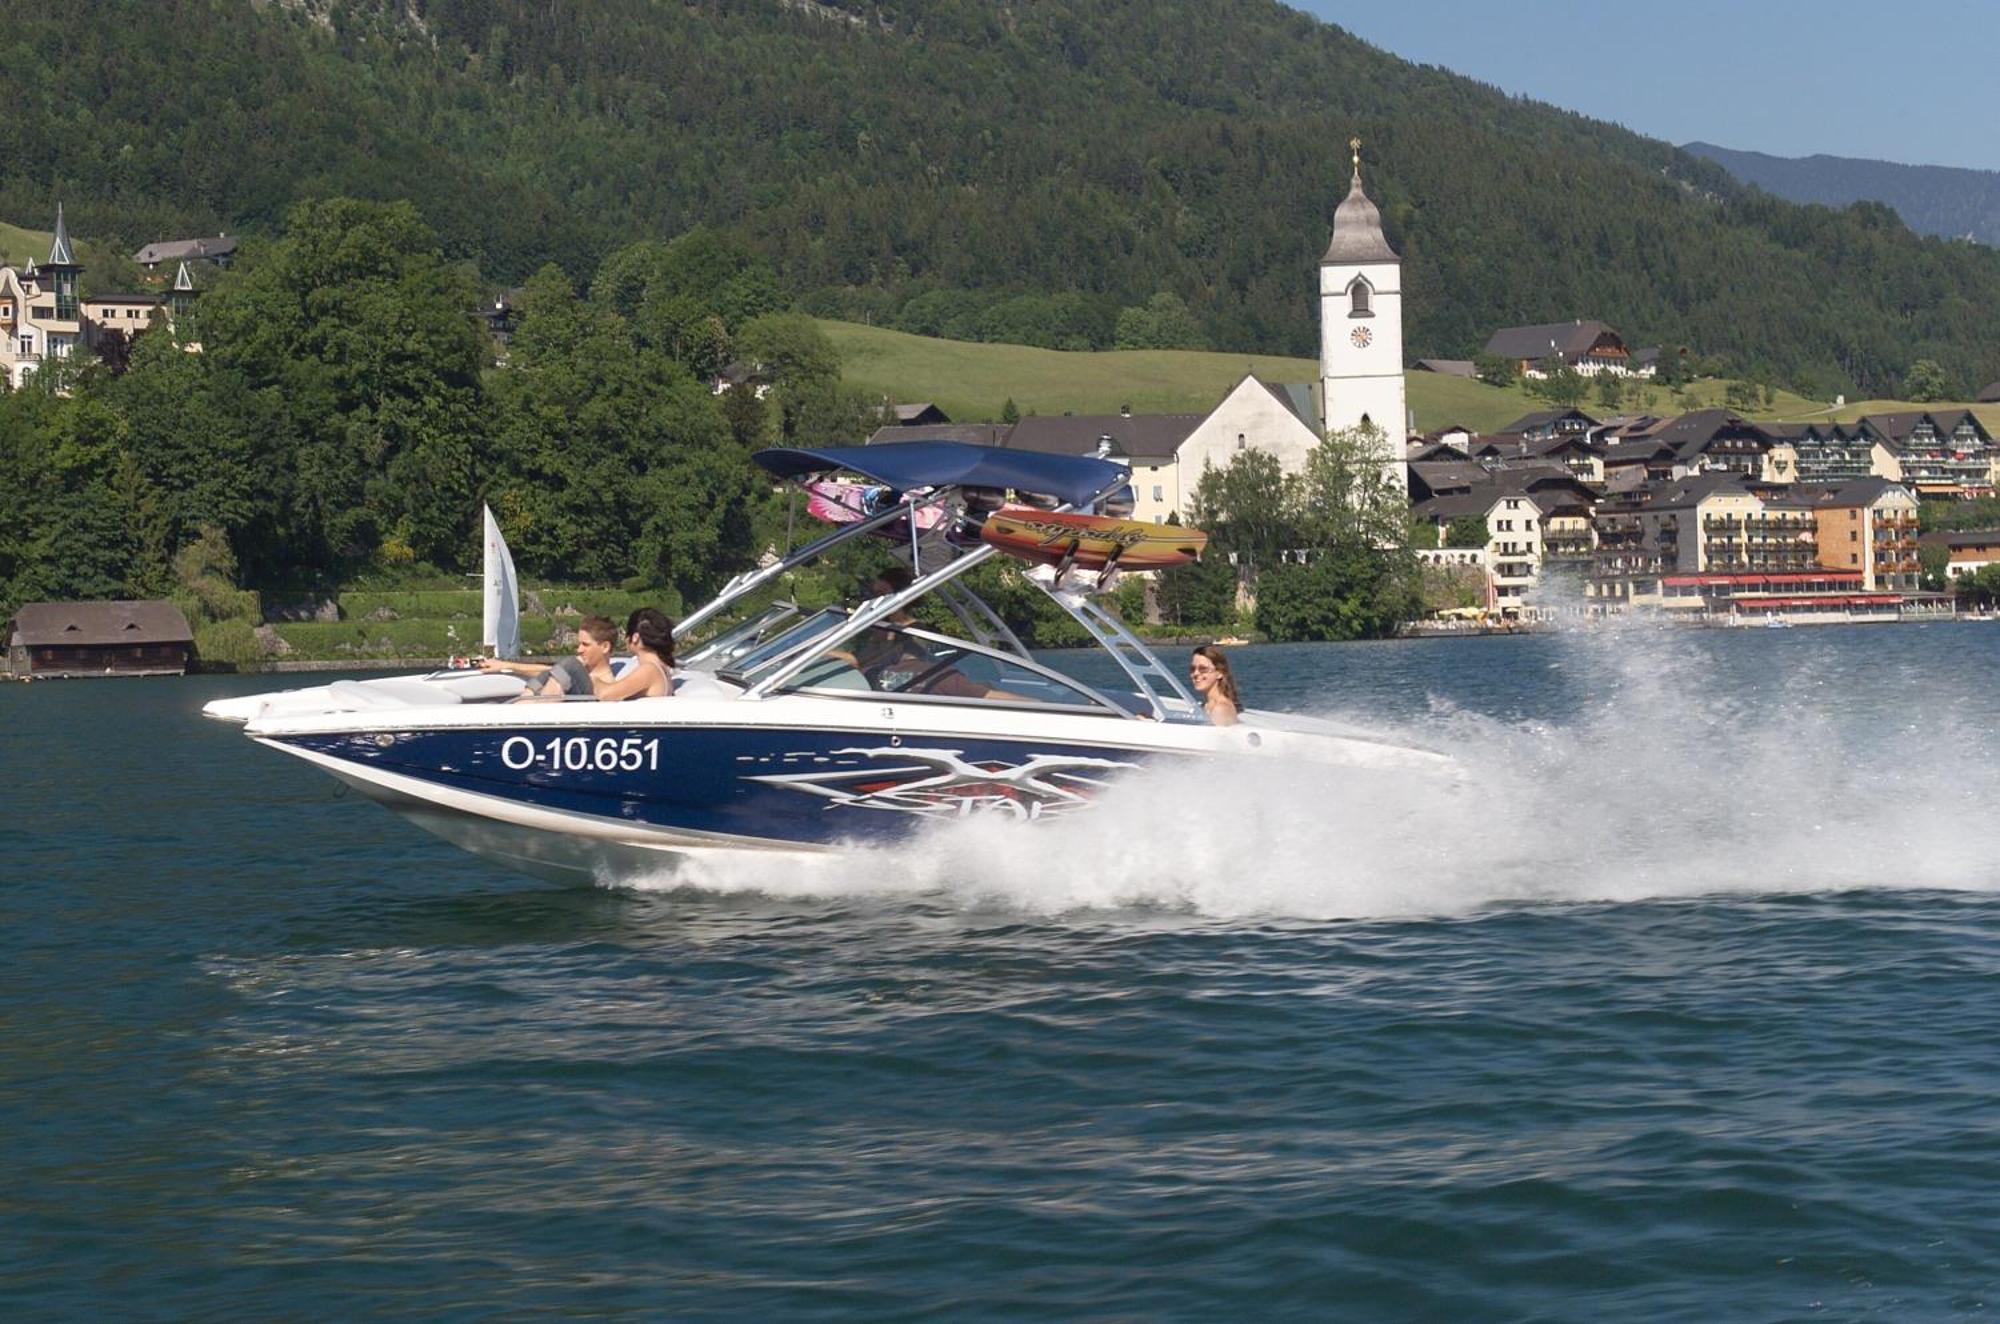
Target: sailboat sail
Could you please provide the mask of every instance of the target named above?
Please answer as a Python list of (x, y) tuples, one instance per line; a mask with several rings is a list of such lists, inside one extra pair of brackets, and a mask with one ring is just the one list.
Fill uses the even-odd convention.
[(510, 552), (490, 507), (483, 507), (484, 539), (484, 598), (482, 644), (492, 649), (492, 656), (514, 659), (520, 652), (518, 589), (515, 569)]

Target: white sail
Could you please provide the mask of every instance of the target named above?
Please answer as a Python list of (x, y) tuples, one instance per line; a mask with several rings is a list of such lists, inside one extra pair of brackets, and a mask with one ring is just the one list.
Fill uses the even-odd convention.
[(510, 552), (490, 507), (483, 507), (484, 541), (484, 597), (482, 644), (493, 649), (492, 656), (514, 659), (520, 651), (518, 588), (515, 569)]

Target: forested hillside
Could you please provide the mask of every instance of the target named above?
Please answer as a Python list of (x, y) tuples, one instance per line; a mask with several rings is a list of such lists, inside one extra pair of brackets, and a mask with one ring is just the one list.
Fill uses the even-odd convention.
[(1687, 144), (1685, 150), (1720, 164), (1739, 180), (1791, 201), (1843, 206), (1865, 198), (1889, 205), (1916, 232), (1948, 238), (1967, 238), (1989, 245), (2000, 245), (2000, 172), (1821, 155), (1795, 159), (1730, 149), (1698, 142)]
[(1726, 366), (1824, 394), (1893, 393), (1913, 360), (1936, 359), (1958, 390), (2000, 375), (2000, 253), (1911, 236), (1886, 207), (1802, 208), (1736, 186), (1720, 168), (1663, 144), (1389, 56), (1272, 0), (894, 0), (826, 5), (763, 0), (324, 0), (183, 0), (143, 5), (81, 0), (57, 6), (14, 6), (0, 40), (13, 93), (0, 126), (0, 217), (43, 226), (60, 196), (76, 232), (126, 242), (201, 231), (273, 232), (293, 201), (343, 194), (413, 201), (451, 259), (471, 260), (487, 280), (514, 282), (552, 259), (581, 281), (623, 243), (711, 224), (739, 232), (775, 269), (787, 298), (811, 312), (961, 337), (1092, 348), (1136, 341), (1272, 353), (1312, 352), (1312, 272), (1347, 177), (1346, 139), (1364, 139), (1369, 185), (1405, 258), (1410, 354), (1469, 356), (1495, 324), (1584, 316), (1608, 318), (1635, 342), (1690, 346)]

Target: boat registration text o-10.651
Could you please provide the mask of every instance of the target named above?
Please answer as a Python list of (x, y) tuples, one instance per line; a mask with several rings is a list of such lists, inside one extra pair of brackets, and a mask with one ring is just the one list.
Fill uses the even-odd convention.
[(503, 740), (499, 751), (502, 764), (511, 770), (627, 772), (643, 770), (657, 771), (659, 766), (659, 740), (632, 736), (591, 738), (580, 736), (558, 736), (539, 741), (517, 735)]

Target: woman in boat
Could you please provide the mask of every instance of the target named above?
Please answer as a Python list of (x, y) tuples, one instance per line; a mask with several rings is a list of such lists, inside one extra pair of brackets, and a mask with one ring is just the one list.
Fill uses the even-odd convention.
[(592, 695), (596, 681), (613, 679), (610, 658), (619, 636), (615, 623), (603, 616), (588, 616), (579, 623), (574, 657), (562, 658), (549, 667), (494, 658), (480, 658), (479, 669), (486, 672), (522, 675), (527, 678), (530, 691), (517, 701), (559, 700), (568, 695)]
[(1196, 648), (1190, 660), (1190, 681), (1203, 700), (1206, 713), (1213, 724), (1223, 727), (1237, 723), (1241, 700), (1224, 650), (1210, 644)]
[(673, 693), (672, 671), (674, 642), (672, 620), (661, 611), (651, 607), (637, 609), (628, 620), (628, 643), (635, 657), (619, 678), (594, 682), (596, 698), (606, 701), (669, 696)]

